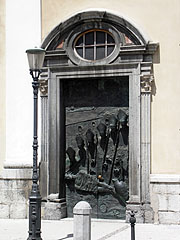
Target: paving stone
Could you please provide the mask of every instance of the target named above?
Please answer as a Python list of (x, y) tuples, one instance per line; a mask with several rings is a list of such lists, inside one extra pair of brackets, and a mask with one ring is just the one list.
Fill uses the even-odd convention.
[[(92, 219), (91, 228), (92, 226), (92, 240), (131, 240), (130, 236), (131, 232), (130, 225), (120, 220), (104, 220)], [(135, 224), (135, 234), (137, 240), (175, 240), (179, 239), (180, 233), (180, 229), (179, 225), (145, 224)], [(60, 239), (69, 240), (73, 240), (73, 219), (67, 219), (63, 219), (59, 221), (52, 221), (48, 220), (48, 221), (43, 220), (41, 226), (42, 233), (41, 235), (42, 239), (49, 240), (55, 240)], [(0, 239), (5, 240), (22, 240), (27, 239), (28, 235), (28, 220), (15, 219), (0, 219)]]

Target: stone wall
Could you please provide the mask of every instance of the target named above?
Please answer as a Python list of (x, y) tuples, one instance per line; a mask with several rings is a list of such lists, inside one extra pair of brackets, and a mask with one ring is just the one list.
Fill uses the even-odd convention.
[(172, 175), (156, 174), (152, 174), (151, 177), (151, 204), (153, 208), (154, 212), (154, 221), (155, 223), (166, 224), (180, 224), (180, 175)]
[(28, 199), (31, 188), (31, 181), (32, 170), (29, 166), (29, 168), (4, 168), (0, 176), (0, 187), (1, 191), (0, 198), (0, 218), (23, 219), (28, 217)]

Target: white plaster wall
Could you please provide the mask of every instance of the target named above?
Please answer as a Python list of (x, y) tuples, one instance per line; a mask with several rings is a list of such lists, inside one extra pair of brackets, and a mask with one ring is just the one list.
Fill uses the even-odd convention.
[(32, 164), (32, 148), (33, 132), (32, 128), (33, 120), (33, 96), (31, 82), (33, 82), (29, 73), (27, 58), (25, 50), (40, 45), (41, 41), (41, 21), (40, 0), (6, 0), (6, 158), (5, 165), (23, 165)]
[(2, 168), (5, 157), (5, 0), (0, 0), (0, 171)]

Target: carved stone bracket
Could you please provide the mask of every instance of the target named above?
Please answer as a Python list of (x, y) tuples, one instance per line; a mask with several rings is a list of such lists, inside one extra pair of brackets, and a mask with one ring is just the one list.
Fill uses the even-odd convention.
[(47, 96), (48, 94), (48, 79), (40, 79), (39, 83), (40, 81), (40, 88), (41, 96)]
[(151, 93), (152, 88), (152, 84), (154, 80), (154, 76), (151, 74), (147, 74), (149, 75), (142, 75), (141, 78), (141, 93)]

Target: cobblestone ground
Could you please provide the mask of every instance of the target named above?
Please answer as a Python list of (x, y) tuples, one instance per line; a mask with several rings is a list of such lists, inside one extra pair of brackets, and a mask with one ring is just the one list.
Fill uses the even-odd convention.
[[(130, 233), (130, 225), (121, 221), (104, 221), (93, 220), (91, 225), (92, 229), (92, 235), (91, 240), (131, 240)], [(180, 235), (180, 225), (166, 225), (144, 224), (136, 224), (136, 240), (178, 240)], [(42, 240), (73, 240), (73, 219), (65, 219), (58, 221), (42, 221)], [(28, 235), (28, 220), (24, 220), (0, 219), (0, 240), (23, 240), (27, 239)]]

